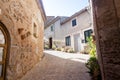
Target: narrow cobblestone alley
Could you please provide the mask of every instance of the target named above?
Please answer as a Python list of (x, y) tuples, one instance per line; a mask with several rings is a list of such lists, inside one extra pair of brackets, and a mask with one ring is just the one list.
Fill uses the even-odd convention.
[(90, 77), (88, 73), (87, 72), (87, 67), (86, 69), (85, 64), (86, 60), (90, 57), (88, 55), (78, 54), (72, 54), (56, 51), (44, 51), (45, 55), (45, 56), (42, 61), (37, 64), (33, 69), (24, 76), (21, 80), (90, 80)]

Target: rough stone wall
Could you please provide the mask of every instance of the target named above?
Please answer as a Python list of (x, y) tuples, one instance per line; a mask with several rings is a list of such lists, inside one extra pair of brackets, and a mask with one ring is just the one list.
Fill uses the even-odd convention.
[(96, 38), (97, 44), (97, 49), (99, 60), (101, 65), (102, 75), (103, 79), (101, 80), (119, 80), (120, 78), (120, 0), (92, 0), (93, 8), (94, 17), (95, 25)]
[[(44, 22), (42, 17), (40, 16), (42, 15), (37, 5), (36, 0), (0, 0), (0, 7), (1, 11), (0, 16), (0, 21), (5, 25), (8, 30), (10, 34), (11, 42), (9, 43), (11, 43), (10, 47), (9, 58), (7, 66), (6, 76), (7, 80), (18, 80), (23, 76), (25, 75), (27, 71), (28, 71), (40, 60), (43, 55), (43, 36)], [(36, 35), (34, 35), (34, 26), (37, 26), (36, 33)]]

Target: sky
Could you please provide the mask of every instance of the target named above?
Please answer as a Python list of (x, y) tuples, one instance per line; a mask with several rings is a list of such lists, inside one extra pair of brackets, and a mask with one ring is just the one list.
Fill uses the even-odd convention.
[(88, 5), (88, 3), (89, 5), (88, 0), (41, 0), (43, 1), (43, 5), (45, 10), (45, 12), (47, 16), (70, 16), (77, 12)]

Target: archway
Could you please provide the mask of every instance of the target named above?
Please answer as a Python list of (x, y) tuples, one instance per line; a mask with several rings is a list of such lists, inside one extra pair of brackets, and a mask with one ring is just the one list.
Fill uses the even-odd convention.
[(9, 49), (8, 47), (10, 44), (9, 45), (10, 40), (9, 39), (9, 35), (7, 30), (5, 26), (5, 25), (0, 22), (0, 80), (4, 80), (5, 78), (6, 71), (6, 67), (8, 59), (7, 55), (8, 57), (8, 53)]

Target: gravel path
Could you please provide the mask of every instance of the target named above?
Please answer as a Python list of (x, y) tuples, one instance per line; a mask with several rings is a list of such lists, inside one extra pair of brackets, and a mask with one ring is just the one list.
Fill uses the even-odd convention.
[(78, 54), (73, 54), (65, 53), (57, 51), (44, 51), (45, 55), (45, 56), (42, 61), (41, 61), (30, 71), (20, 80), (90, 80), (90, 77), (88, 73), (87, 72), (87, 67), (86, 69), (85, 64), (86, 60), (90, 57), (88, 55)]

